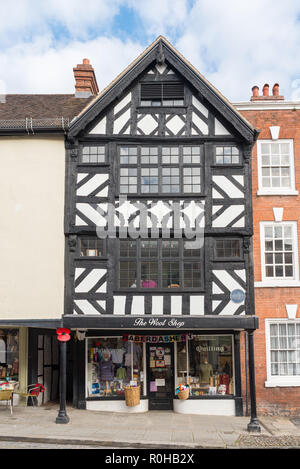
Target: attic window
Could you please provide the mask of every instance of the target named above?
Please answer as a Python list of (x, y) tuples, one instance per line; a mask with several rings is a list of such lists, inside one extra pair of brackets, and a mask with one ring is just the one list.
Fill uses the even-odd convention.
[(171, 82), (165, 83), (141, 83), (141, 106), (151, 106), (155, 107), (160, 106), (184, 106), (184, 84), (181, 82)]

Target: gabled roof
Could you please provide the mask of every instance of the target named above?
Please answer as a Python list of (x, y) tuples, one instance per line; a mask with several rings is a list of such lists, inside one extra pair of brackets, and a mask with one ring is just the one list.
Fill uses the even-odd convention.
[(192, 65), (162, 36), (160, 36), (149, 46), (105, 88), (84, 107), (71, 123), (69, 129), (69, 135), (73, 137), (75, 136), (97, 117), (97, 115), (126, 89), (130, 84), (135, 79), (156, 59), (158, 54), (162, 51), (166, 60), (188, 80), (211, 105), (217, 109), (226, 120), (230, 122), (245, 139), (250, 142), (257, 138), (258, 132), (232, 104)]

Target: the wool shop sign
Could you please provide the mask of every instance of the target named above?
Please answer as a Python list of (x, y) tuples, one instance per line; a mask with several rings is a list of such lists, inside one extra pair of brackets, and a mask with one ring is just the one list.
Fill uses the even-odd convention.
[(156, 328), (171, 327), (177, 329), (183, 328), (185, 325), (185, 321), (183, 320), (179, 320), (174, 318), (170, 319), (147, 318), (143, 318), (139, 317), (135, 319), (133, 326), (136, 327), (151, 327)]
[(123, 337), (123, 341), (126, 341), (142, 343), (160, 343), (181, 342), (185, 342), (186, 340), (190, 340), (194, 337), (193, 336), (192, 334), (185, 334), (163, 335), (158, 336), (160, 335), (153, 336), (155, 335), (140, 335), (124, 334)]

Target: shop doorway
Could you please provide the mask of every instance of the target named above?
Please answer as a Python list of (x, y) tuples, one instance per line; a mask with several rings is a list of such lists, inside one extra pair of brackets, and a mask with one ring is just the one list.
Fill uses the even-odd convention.
[(174, 384), (174, 343), (167, 343), (165, 344), (147, 344), (147, 382), (149, 401), (149, 410), (173, 410)]

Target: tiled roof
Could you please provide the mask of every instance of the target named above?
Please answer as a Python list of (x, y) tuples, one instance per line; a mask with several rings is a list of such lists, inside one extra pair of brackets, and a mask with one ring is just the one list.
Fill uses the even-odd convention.
[(0, 121), (20, 119), (53, 119), (62, 117), (70, 121), (79, 114), (82, 109), (93, 99), (93, 96), (86, 98), (76, 98), (74, 94), (9, 94), (5, 96), (5, 102), (0, 102)]

